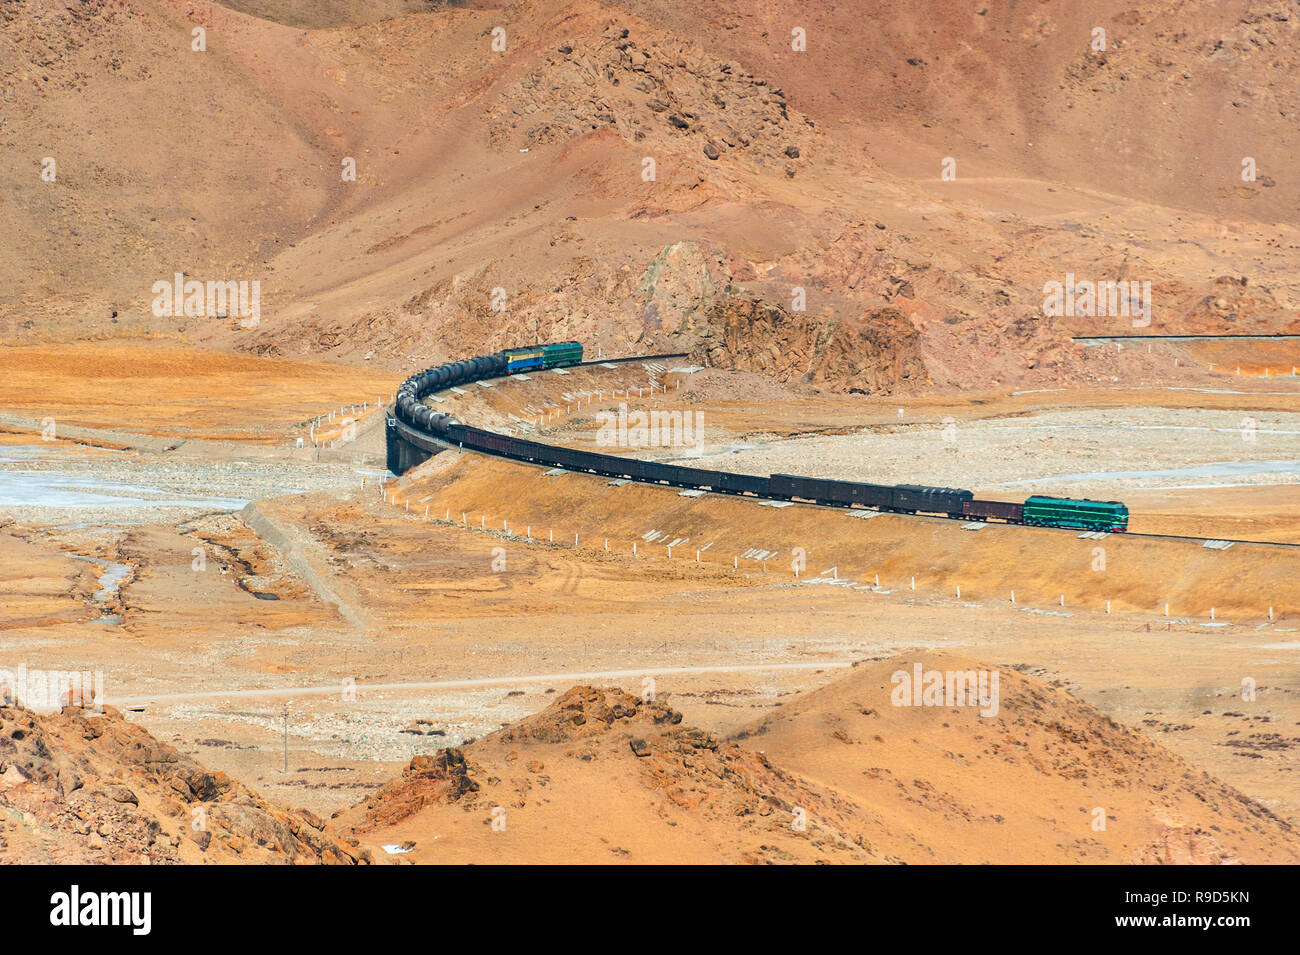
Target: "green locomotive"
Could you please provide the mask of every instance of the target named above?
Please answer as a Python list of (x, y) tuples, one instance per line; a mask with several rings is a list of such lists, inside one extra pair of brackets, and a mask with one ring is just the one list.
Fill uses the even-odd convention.
[(1024, 504), (1022, 522), (1029, 525), (1062, 527), (1111, 532), (1123, 532), (1127, 530), (1129, 516), (1127, 507), (1119, 502), (1105, 502), (1034, 495), (1027, 498)]
[(579, 342), (566, 342), (562, 343), (529, 346), (507, 349), (499, 353), (505, 358), (505, 373), (509, 375), (519, 372), (535, 369), (545, 369), (578, 364), (582, 361), (583, 347)]

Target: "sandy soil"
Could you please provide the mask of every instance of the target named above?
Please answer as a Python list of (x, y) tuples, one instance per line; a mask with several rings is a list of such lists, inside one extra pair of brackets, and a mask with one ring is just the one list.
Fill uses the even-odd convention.
[(5, 374), (0, 382), (0, 409), (39, 420), (53, 418), (56, 427), (65, 426), (113, 429), (161, 436), (236, 441), (245, 444), (279, 444), (308, 433), (307, 421), (346, 405), (388, 402), (398, 378), (389, 372), (339, 368), (325, 363), (295, 362), (220, 353), (149, 339), (108, 340), (49, 346), (0, 346)]
[[(947, 594), (927, 575), (913, 594), (896, 572), (879, 593), (823, 583), (794, 584), (788, 568), (750, 563), (741, 574), (686, 558), (605, 556), (603, 549), (572, 551), (471, 529), (439, 528), (380, 501), (322, 508), (308, 499), (291, 499), (277, 513), (296, 514), (327, 547), (345, 593), (363, 595), (376, 627), (358, 635), (317, 602), (258, 601), (210, 563), (205, 573), (194, 573), (186, 543), (137, 538), (128, 556), (146, 571), (123, 587), (123, 625), (92, 627), (94, 575), (68, 558), (50, 564), (45, 591), (34, 592), (27, 576), (5, 580), (6, 605), (28, 604), (26, 623), (11, 630), (10, 651), (46, 667), (65, 661), (105, 666), (111, 698), (148, 704), (135, 718), (177, 745), (279, 799), (324, 813), (341, 807), (430, 745), (463, 742), (526, 714), (588, 673), (631, 671), (605, 680), (637, 692), (649, 675), (695, 725), (727, 733), (798, 691), (835, 677), (837, 665), (912, 648), (961, 649), (977, 658), (1032, 668), (1287, 815), (1294, 816), (1294, 726), (1298, 718), (1293, 626), (1246, 619), (1223, 626), (1158, 612), (1104, 614), (1094, 591), (1089, 608), (1075, 606), (1078, 573), (1065, 611), (1031, 595), (1032, 566), (1017, 580), (1019, 604)], [(290, 775), (281, 774), (281, 706), (291, 699)], [(1246, 676), (1260, 687), (1259, 702), (1247, 707), (1237, 697)], [(494, 547), (505, 547), (506, 570), (493, 570)], [(343, 696), (349, 678), (360, 688), (355, 703)], [(650, 491), (666, 500), (683, 501), (671, 491)], [(720, 667), (696, 674), (681, 667)]]

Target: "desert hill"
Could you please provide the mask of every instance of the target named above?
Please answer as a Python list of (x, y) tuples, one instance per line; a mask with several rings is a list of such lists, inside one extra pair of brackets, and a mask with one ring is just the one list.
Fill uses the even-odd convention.
[[(1016, 385), (1063, 386), (1155, 371), (1178, 375), (1172, 358), (1071, 347), (1070, 334), (1134, 331), (1130, 317), (1043, 317), (1043, 284), (1075, 272), (1081, 279), (1151, 281), (1152, 331), (1285, 331), (1297, 325), (1295, 185), (1275, 172), (1294, 146), (1294, 17), (1281, 3), (1241, 1), (1198, 13), (1186, 31), (1167, 26), (1191, 15), (1171, 0), (1158, 11), (1075, 11), (1068, 5), (880, 4), (860, 13), (825, 3), (802, 7), (810, 49), (791, 51), (786, 12), (746, 0), (704, 5), (541, 0), (510, 5), (385, 2), (364, 9), (294, 0), (90, 2), (78, 5), (26, 0), (0, 13), (6, 111), (0, 167), (13, 186), (0, 205), (8, 228), (0, 242), (0, 341), (153, 333), (258, 354), (383, 363), (396, 370), (527, 340), (578, 338), (607, 354), (683, 349), (698, 362), (756, 371), (785, 382), (874, 393)], [(151, 286), (180, 272), (195, 279), (261, 281), (263, 316), (255, 329), (227, 318), (153, 316)], [(1091, 19), (1108, 25), (1108, 51), (1089, 51)], [(1238, 153), (1257, 159), (1259, 179), (1244, 183)], [(957, 159), (957, 180), (939, 181), (939, 159)], [(44, 156), (57, 159), (57, 181), (40, 179)], [(191, 49), (193, 29), (205, 29), (206, 50)], [(342, 178), (346, 160), (356, 161), (356, 182)]]
[[(415, 758), (404, 774), (334, 821), (346, 838), (404, 848), (396, 857), (411, 862), (892, 862), (1211, 863), (1276, 861), (1300, 857), (1300, 840), (1289, 824), (1097, 711), (1059, 691), (1004, 668), (1000, 674), (998, 714), (985, 719), (972, 707), (894, 707), (890, 674), (918, 663), (926, 670), (978, 670), (982, 664), (943, 654), (922, 654), (865, 665), (822, 689), (789, 700), (770, 717), (723, 740), (686, 726), (665, 701), (647, 703), (620, 690), (574, 687), (541, 713), (459, 748)], [(1093, 829), (1096, 807), (1105, 809), (1105, 830)]]
[[(413, 758), (409, 769), (367, 801), (339, 815), (332, 830), (363, 843), (410, 846), (398, 859), (419, 863), (534, 862), (560, 863), (883, 862), (888, 859), (856, 838), (852, 806), (827, 789), (810, 785), (770, 764), (762, 755), (681, 724), (681, 715), (662, 703), (648, 702), (620, 690), (578, 685), (542, 712), (464, 747)], [(791, 827), (796, 807), (816, 818), (803, 833)], [(504, 821), (504, 828), (493, 829), (494, 818)]]
[(220, 5), (251, 16), (288, 26), (306, 29), (327, 29), (365, 24), (408, 14), (464, 5), (462, 0), (368, 0), (363, 5), (347, 0), (317, 0), (313, 3), (304, 3), (299, 0), (214, 0)]
[[(1000, 668), (997, 715), (983, 718), (976, 707), (891, 706), (892, 675), (899, 671), (975, 672), (988, 665), (948, 654), (931, 653), (895, 658), (856, 668), (849, 676), (788, 702), (772, 715), (733, 735), (743, 746), (761, 748), (772, 762), (857, 802), (887, 831), (913, 836), (921, 852), (907, 861), (957, 863), (1258, 863), (1294, 859), (1300, 851), (1300, 838), (1289, 824), (1150, 741), (1062, 691), (1006, 668)], [(1105, 814), (1105, 831), (1092, 828), (1099, 807)]]

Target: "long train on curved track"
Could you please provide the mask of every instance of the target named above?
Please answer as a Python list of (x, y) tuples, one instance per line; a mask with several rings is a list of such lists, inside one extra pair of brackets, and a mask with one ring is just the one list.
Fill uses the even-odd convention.
[(648, 483), (781, 500), (801, 500), (838, 507), (860, 507), (911, 514), (921, 513), (964, 519), (1119, 532), (1127, 530), (1128, 510), (1122, 503), (1033, 496), (1022, 503), (979, 500), (970, 490), (916, 485), (886, 485), (779, 474), (760, 476), (693, 468), (554, 446), (475, 428), (423, 404), (424, 397), (447, 388), (525, 370), (576, 364), (581, 360), (581, 345), (573, 341), (555, 345), (533, 346), (440, 365), (407, 379), (399, 388), (389, 426), (418, 444), (426, 437), (455, 446), (532, 463)]

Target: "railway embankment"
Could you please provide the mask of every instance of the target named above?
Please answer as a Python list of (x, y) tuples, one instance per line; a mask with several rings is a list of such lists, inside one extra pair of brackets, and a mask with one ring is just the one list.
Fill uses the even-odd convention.
[(864, 599), (941, 600), (1006, 605), (1049, 613), (1134, 613), (1153, 625), (1197, 624), (1218, 629), (1236, 622), (1275, 623), (1300, 614), (1300, 584), (1291, 550), (1255, 543), (1211, 548), (1196, 540), (1100, 534), (819, 507), (638, 484), (468, 454), (450, 463), (429, 462), (412, 472), (387, 498), (397, 508), (475, 528), (522, 530), (540, 544), (557, 543), (609, 550), (646, 559), (704, 562), (794, 585), (812, 581), (861, 589)]

